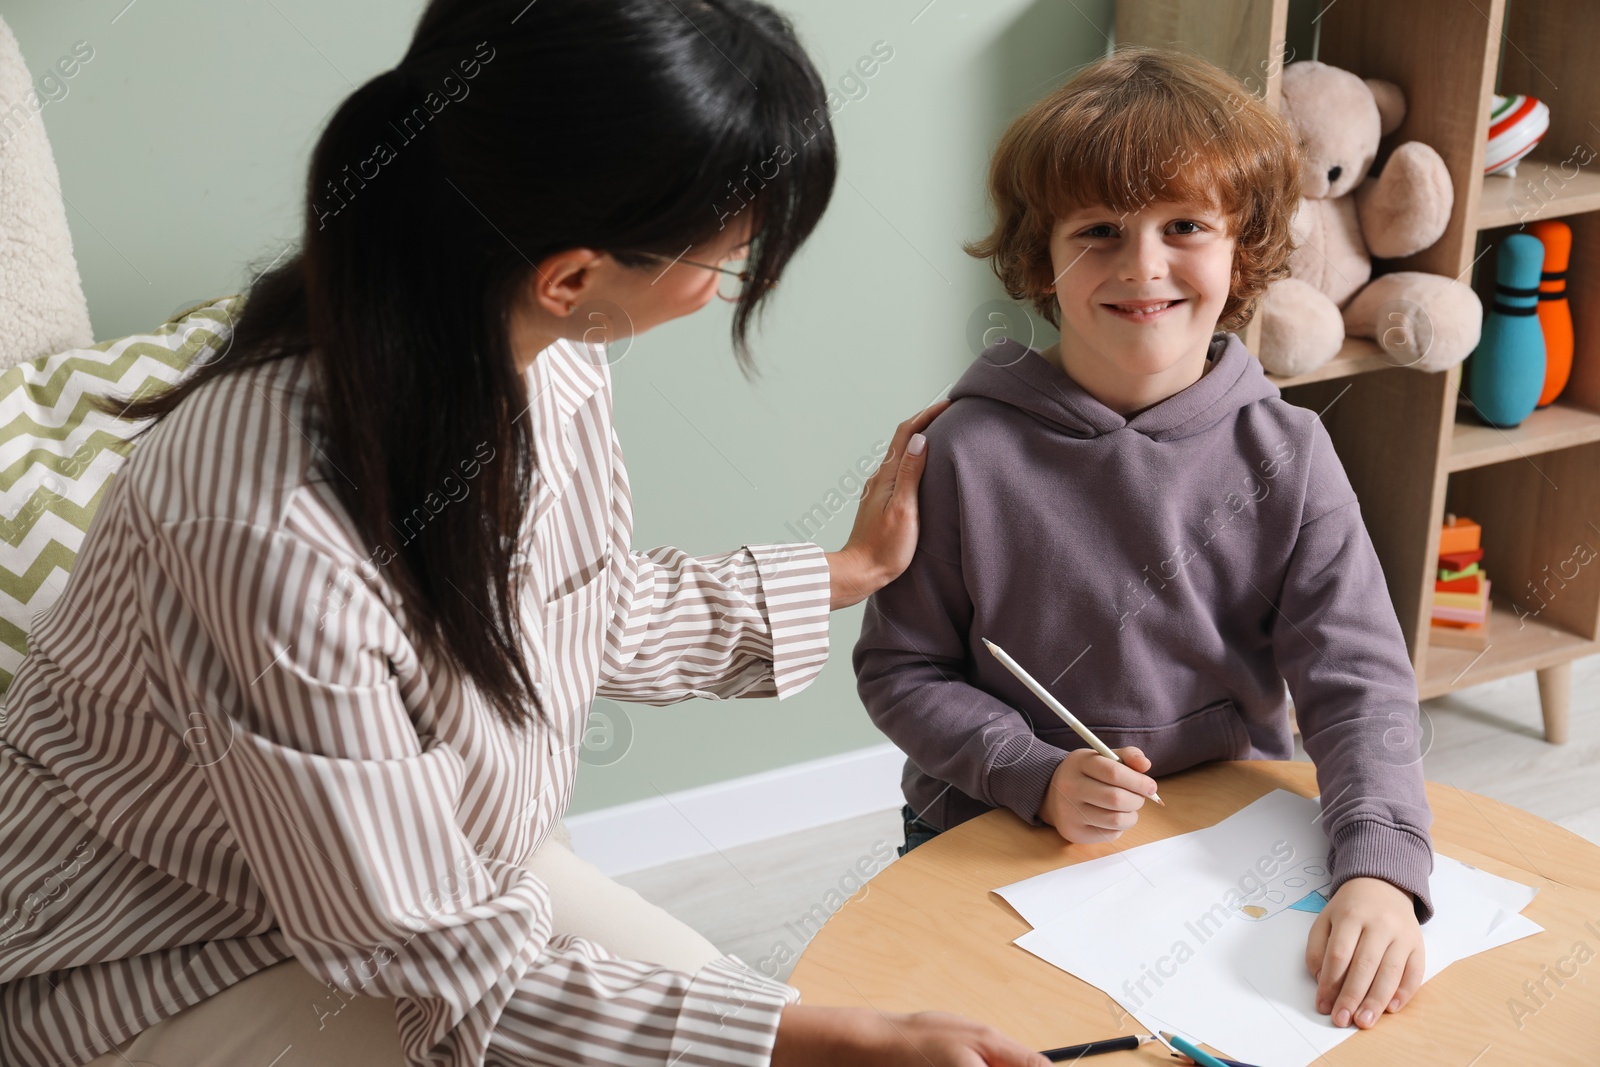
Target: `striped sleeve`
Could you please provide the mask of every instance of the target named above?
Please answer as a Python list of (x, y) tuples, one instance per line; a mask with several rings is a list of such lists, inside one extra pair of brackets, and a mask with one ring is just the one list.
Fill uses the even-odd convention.
[(716, 699), (790, 696), (811, 684), (828, 658), (829, 569), (825, 553), (816, 543), (750, 545), (725, 556), (695, 557), (668, 546), (641, 553), (615, 552), (611, 578), (612, 613), (599, 680), (598, 695), (620, 700), (661, 704), (697, 697)]
[(165, 524), (151, 541), (150, 627), (171, 637), (154, 659), (156, 696), (203, 718), (208, 757), (196, 761), (291, 952), (333, 992), (394, 998), (398, 1033), (409, 1065), (437, 1067), (484, 1064), (755, 1065), (768, 1063), (779, 1016), (796, 992), (722, 958), (691, 975), (621, 958), (580, 937), (553, 937), (548, 890), (530, 871), (477, 849), (458, 823), (466, 775), (464, 758), (426, 726), (445, 709), (406, 706), (390, 663), (405, 637), (379, 596), (333, 551), (289, 531), (224, 519), (188, 519)]

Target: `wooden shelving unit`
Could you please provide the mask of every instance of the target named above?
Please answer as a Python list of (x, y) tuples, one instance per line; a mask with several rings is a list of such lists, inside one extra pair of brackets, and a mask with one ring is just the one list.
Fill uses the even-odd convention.
[[(1315, 58), (1400, 85), (1407, 95), (1407, 119), (1379, 148), (1378, 167), (1395, 144), (1417, 139), (1437, 149), (1452, 175), (1456, 196), (1445, 236), (1431, 248), (1378, 270), (1423, 270), (1471, 281), (1482, 297), (1493, 288), (1495, 244), (1536, 219), (1564, 218), (1574, 230), (1568, 286), (1577, 342), (1572, 378), (1559, 399), (1512, 430), (1481, 425), (1462, 404), (1462, 367), (1429, 375), (1397, 366), (1373, 343), (1349, 338), (1336, 360), (1310, 374), (1275, 381), (1289, 401), (1320, 411), (1358, 496), (1413, 661), (1421, 700), (1525, 671), (1537, 671), (1547, 740), (1566, 741), (1572, 659), (1600, 653), (1600, 558), (1578, 562), (1600, 547), (1600, 133), (1588, 120), (1600, 112), (1599, 3), (1589, 0), (1342, 0), (1319, 8)], [(1290, 0), (1118, 0), (1116, 41), (1184, 48), (1232, 71), (1271, 104), (1278, 103)], [(1472, 517), (1484, 526), (1485, 568), (1493, 579), (1489, 646), (1481, 652), (1431, 646), (1429, 616), (1439, 531), (1446, 510)], [(1496, 91), (1535, 95), (1551, 108), (1551, 130), (1513, 178), (1482, 176), (1490, 97)], [(1248, 328), (1243, 339), (1256, 351), (1259, 332)]]

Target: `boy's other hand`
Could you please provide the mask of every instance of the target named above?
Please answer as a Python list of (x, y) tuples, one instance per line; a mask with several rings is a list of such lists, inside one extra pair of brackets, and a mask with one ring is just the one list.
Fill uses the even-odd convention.
[(903, 573), (914, 555), (919, 535), (918, 489), (926, 461), (926, 441), (920, 433), (952, 403), (947, 399), (936, 402), (898, 426), (883, 461), (865, 483), (850, 536), (842, 550), (827, 554), (830, 570), (830, 611), (855, 605)]
[(1384, 1012), (1401, 1011), (1423, 981), (1425, 963), (1424, 946), (1411, 895), (1382, 879), (1356, 876), (1343, 883), (1314, 922), (1307, 944), (1306, 963), (1309, 972), (1318, 979), (1317, 1011), (1331, 1016), (1332, 1025), (1371, 1028)]
[(1155, 781), (1142, 772), (1149, 770), (1151, 763), (1137, 747), (1114, 749), (1125, 762), (1120, 763), (1102, 756), (1090, 748), (1073, 749), (1056, 767), (1038, 814), (1041, 820), (1055, 827), (1062, 838), (1070, 842), (1092, 843), (1114, 840), (1137, 822), (1137, 813), (1149, 795), (1158, 790)]

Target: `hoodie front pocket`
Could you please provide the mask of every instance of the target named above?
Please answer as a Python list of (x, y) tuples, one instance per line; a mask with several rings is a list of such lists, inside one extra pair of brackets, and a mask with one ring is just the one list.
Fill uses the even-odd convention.
[[(1179, 772), (1206, 762), (1247, 758), (1251, 748), (1250, 738), (1232, 699), (1224, 698), (1182, 716), (1173, 722), (1154, 726), (1124, 727), (1086, 723), (1094, 734), (1113, 750), (1130, 746), (1139, 748), (1152, 763), (1150, 775), (1161, 776)], [(1067, 748), (1086, 747), (1074, 732), (1063, 728), (1061, 737), (1054, 729), (1046, 740)]]

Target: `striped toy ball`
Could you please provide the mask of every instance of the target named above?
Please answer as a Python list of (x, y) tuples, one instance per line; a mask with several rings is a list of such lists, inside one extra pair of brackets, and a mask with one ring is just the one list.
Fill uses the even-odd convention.
[(1488, 141), (1485, 158), (1485, 175), (1514, 174), (1516, 164), (1536, 147), (1549, 127), (1549, 109), (1541, 100), (1525, 95), (1501, 96), (1495, 93), (1489, 122)]

